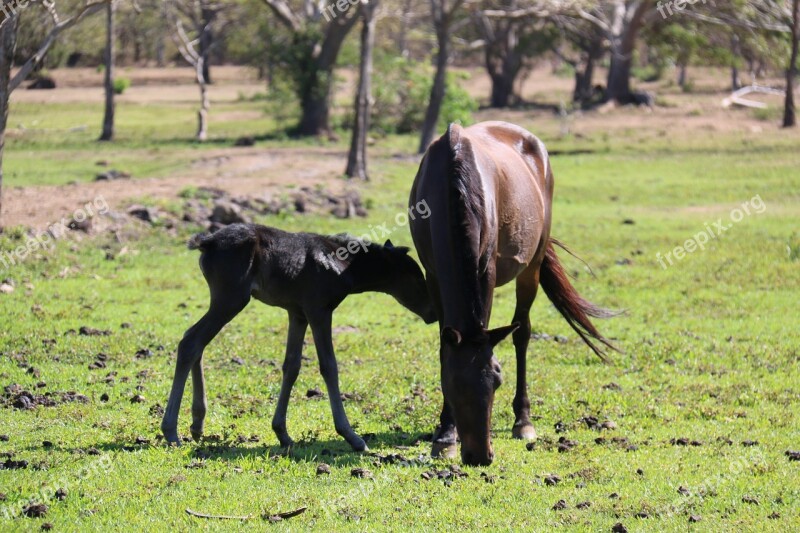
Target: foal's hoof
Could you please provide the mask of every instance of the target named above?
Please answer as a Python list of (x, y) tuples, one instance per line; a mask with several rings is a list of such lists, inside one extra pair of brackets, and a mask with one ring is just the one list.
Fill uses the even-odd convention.
[(512, 434), (513, 438), (531, 441), (537, 439), (537, 434), (532, 424), (524, 424), (526, 425), (514, 426), (512, 429)]
[(178, 435), (178, 431), (174, 429), (165, 429), (161, 428), (161, 434), (164, 435), (164, 439), (169, 446), (181, 446), (181, 439)]
[(458, 457), (458, 447), (456, 442), (444, 442), (434, 441), (432, 445), (431, 456), (434, 458), (451, 459)]
[(194, 442), (199, 442), (201, 441), (203, 437), (203, 432), (201, 431), (190, 430), (190, 431), (192, 438)]
[(163, 434), (166, 442), (168, 446), (174, 446), (179, 447), (182, 443), (177, 433), (178, 432), (170, 433), (164, 432)]

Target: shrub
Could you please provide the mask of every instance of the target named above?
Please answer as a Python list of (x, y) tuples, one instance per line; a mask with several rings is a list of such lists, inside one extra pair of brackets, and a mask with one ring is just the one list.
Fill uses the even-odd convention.
[(125, 91), (131, 84), (130, 80), (126, 78), (121, 77), (119, 78), (115, 78), (113, 82), (113, 90), (115, 94), (120, 95), (124, 93)]
[[(373, 78), (379, 82), (372, 85), (374, 102), (372, 109), (371, 128), (381, 133), (406, 133), (419, 131), (423, 123), (433, 81), (433, 67), (428, 64), (407, 59), (376, 54)], [(464, 124), (472, 122), (472, 114), (478, 107), (477, 103), (461, 85), (463, 80), (468, 79), (468, 74), (449, 72), (447, 78), (447, 88), (439, 120), (439, 129), (443, 129), (449, 122), (459, 121)]]

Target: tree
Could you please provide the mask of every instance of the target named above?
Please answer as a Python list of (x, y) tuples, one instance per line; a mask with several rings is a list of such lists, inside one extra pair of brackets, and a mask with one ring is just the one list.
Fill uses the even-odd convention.
[(105, 63), (104, 85), (105, 97), (105, 107), (102, 132), (99, 141), (112, 141), (114, 134), (114, 114), (115, 110), (114, 95), (114, 74), (115, 52), (115, 40), (116, 36), (115, 27), (115, 22), (116, 0), (106, 0), (106, 40)]
[(199, 48), (199, 53), (202, 57), (202, 75), (206, 84), (211, 84), (210, 65), (211, 59), (210, 55), (214, 44), (214, 36), (212, 29), (215, 20), (220, 10), (220, 7), (212, 4), (206, 0), (202, 0), (199, 7), (200, 17)]
[[(192, 0), (172, 0), (176, 9), (170, 11), (169, 15), (176, 31), (171, 35), (180, 54), (195, 70), (195, 79), (199, 89), (200, 101), (200, 106), (198, 110), (198, 123), (196, 139), (202, 142), (208, 139), (208, 114), (210, 106), (208, 94), (208, 84), (204, 75), (205, 56), (196, 49), (196, 45), (200, 42), (203, 34), (209, 29), (205, 27), (205, 20), (202, 16), (202, 11), (207, 2)], [(194, 37), (190, 37), (187, 33), (181, 15), (192, 21)]]
[(294, 88), (301, 105), (302, 115), (296, 130), (297, 135), (331, 136), (330, 117), (330, 102), (334, 79), (334, 71), (337, 58), (343, 42), (359, 17), (356, 9), (351, 8), (352, 3), (342, 0), (329, 4), (305, 1), (302, 7), (293, 9), (286, 0), (262, 0), (271, 10), (278, 20), (292, 35), (292, 43), (283, 52), (282, 57), (284, 65), (292, 77)]
[[(490, 107), (497, 108), (508, 107), (514, 92), (514, 83), (522, 67), (525, 51), (520, 34), (524, 26), (529, 26), (530, 18), (499, 17), (491, 18), (488, 12), (483, 10), (473, 11), (473, 18), (484, 42), (484, 51), (485, 65), (491, 81)], [(504, 0), (504, 7), (509, 10), (516, 10), (518, 6), (518, 0)]]
[(355, 116), (350, 149), (346, 171), (346, 175), (351, 178), (356, 177), (364, 180), (368, 180), (366, 154), (366, 139), (369, 128), (369, 119), (371, 111), (371, 79), (373, 64), (373, 54), (376, 18), (375, 13), (378, 7), (378, 0), (362, 0), (360, 8), (363, 20), (363, 26), (361, 36), (361, 51), (359, 81), (355, 103)]
[(446, 75), (447, 67), (450, 57), (450, 47), (451, 31), (454, 17), (465, 0), (430, 0), (431, 13), (438, 47), (436, 55), (436, 69), (420, 138), (419, 153), (424, 153), (434, 138), (439, 117), (446, 90)]
[[(41, 62), (60, 34), (72, 27), (88, 16), (97, 12), (104, 8), (107, 0), (92, 1), (85, 4), (77, 10), (75, 14), (65, 19), (61, 19), (54, 3), (41, 0), (32, 0), (25, 4), (20, 3), (16, 9), (11, 11), (4, 20), (0, 21), (0, 215), (2, 211), (3, 158), (5, 143), (5, 132), (7, 123), (9, 106), (9, 98), (11, 94), (34, 70)], [(53, 21), (53, 25), (41, 40), (36, 52), (25, 61), (15, 75), (11, 77), (11, 69), (15, 54), (19, 27), (20, 10), (30, 8), (35, 5), (44, 8)]]
[(637, 100), (631, 90), (630, 83), (632, 61), (638, 35), (641, 29), (648, 20), (653, 20), (657, 13), (654, 2), (646, 0), (610, 0), (595, 3), (591, 8), (578, 8), (579, 15), (586, 20), (598, 26), (605, 34), (608, 41), (611, 55), (606, 86), (606, 100), (627, 103)]
[(792, 0), (791, 25), (791, 50), (789, 64), (786, 73), (786, 89), (783, 124), (783, 127), (796, 127), (796, 114), (794, 98), (794, 82), (797, 74), (798, 49), (800, 38), (800, 0)]
[(585, 106), (590, 105), (595, 95), (593, 80), (595, 66), (601, 59), (607, 51), (604, 34), (597, 26), (577, 17), (558, 15), (551, 18), (561, 33), (562, 39), (578, 52), (578, 57), (569, 54), (559, 45), (554, 47), (554, 51), (559, 58), (567, 63), (573, 68), (575, 81), (572, 100)]

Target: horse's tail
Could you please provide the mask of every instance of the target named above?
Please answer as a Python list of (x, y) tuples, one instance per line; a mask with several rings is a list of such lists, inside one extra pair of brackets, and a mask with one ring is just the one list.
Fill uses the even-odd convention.
[[(569, 252), (561, 243), (551, 237), (546, 248), (546, 253), (540, 271), (540, 283), (548, 297), (556, 308), (583, 340), (603, 361), (608, 362), (604, 347), (614, 350), (619, 351), (610, 341), (600, 334), (589, 318), (609, 318), (618, 314), (595, 305), (581, 297), (571, 284), (565, 271), (558, 259), (554, 248), (554, 244)], [(598, 346), (594, 341), (598, 342), (602, 346)]]

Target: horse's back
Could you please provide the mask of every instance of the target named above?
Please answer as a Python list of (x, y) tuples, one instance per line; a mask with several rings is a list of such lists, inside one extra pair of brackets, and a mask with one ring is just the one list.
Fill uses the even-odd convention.
[(494, 201), (487, 206), (487, 219), (496, 218), (496, 225), (491, 228), (497, 234), (496, 259), (496, 285), (502, 285), (512, 280), (532, 263), (539, 264), (543, 257), (544, 245), (549, 235), (553, 179), (545, 146), (537, 137), (521, 127), (504, 122), (481, 122), (462, 131), (462, 138), (470, 143), (475, 157), (481, 180), (491, 182)]

